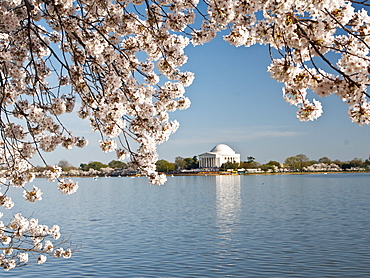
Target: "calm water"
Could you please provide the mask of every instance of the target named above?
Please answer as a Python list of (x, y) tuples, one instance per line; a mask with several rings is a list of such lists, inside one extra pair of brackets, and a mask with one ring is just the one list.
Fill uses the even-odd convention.
[(43, 201), (33, 204), (18, 202), (11, 213), (34, 211), (34, 217), (39, 218), (41, 223), (50, 224), (59, 223), (64, 234), (72, 234), (73, 243), (82, 245), (82, 249), (67, 260), (51, 258), (42, 266), (34, 265), (8, 272), (0, 272), (1, 277), (102, 277), (370, 277), (370, 174), (327, 174), (329, 175), (234, 176), (172, 177), (164, 187), (150, 186), (145, 178), (102, 178), (95, 181), (90, 178), (78, 179), (80, 187), (76, 194), (69, 196), (59, 194), (55, 184), (40, 180), (35, 183), (44, 190)]

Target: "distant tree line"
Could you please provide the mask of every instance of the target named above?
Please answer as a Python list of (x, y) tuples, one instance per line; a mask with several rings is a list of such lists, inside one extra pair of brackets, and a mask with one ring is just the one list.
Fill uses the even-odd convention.
[(286, 158), (284, 164), (284, 166), (289, 168), (290, 170), (297, 171), (301, 171), (306, 167), (319, 163), (328, 164), (326, 165), (334, 164), (338, 165), (342, 170), (345, 170), (357, 168), (362, 168), (367, 169), (370, 165), (370, 155), (369, 158), (364, 160), (360, 158), (355, 158), (349, 161), (342, 162), (342, 161), (335, 159), (337, 160), (331, 160), (331, 159), (327, 157), (323, 157), (316, 161), (314, 160), (310, 160), (306, 155), (302, 154), (298, 154), (298, 155)]
[(108, 163), (109, 164), (104, 164), (100, 162), (96, 161), (90, 162), (87, 164), (81, 163), (80, 165), (80, 169), (84, 171), (88, 171), (89, 169), (100, 170), (103, 168), (109, 168), (107, 167), (114, 169), (125, 169), (127, 168), (127, 164), (121, 161), (113, 160)]
[[(263, 171), (275, 171), (279, 168), (284, 168), (291, 171), (302, 171), (309, 166), (320, 163), (323, 163), (328, 165), (332, 164), (336, 164), (343, 170), (358, 168), (363, 168), (367, 169), (370, 165), (370, 155), (368, 159), (364, 160), (360, 158), (355, 158), (349, 161), (332, 160), (325, 156), (317, 160), (311, 160), (304, 154), (300, 154), (286, 158), (283, 164), (277, 161), (271, 160), (263, 165), (257, 162), (253, 156), (248, 156), (246, 160), (239, 163), (231, 163), (233, 162), (224, 163), (220, 168), (220, 170), (224, 171), (228, 169), (238, 169), (242, 168), (247, 169), (260, 169)], [(162, 172), (171, 172), (175, 171), (195, 169), (199, 168), (199, 162), (196, 156), (185, 158), (177, 156), (174, 163), (162, 159), (157, 162), (157, 171)]]
[[(100, 170), (104, 168), (119, 169), (127, 169), (128, 165), (122, 161), (114, 160), (111, 161), (107, 164), (97, 161), (92, 161), (88, 163), (81, 163), (79, 167), (76, 167), (71, 164), (66, 160), (62, 160), (58, 162), (57, 166), (61, 167), (62, 171), (68, 172), (72, 170), (77, 170), (88, 171), (91, 169), (96, 170)], [(47, 168), (45, 167), (37, 167), (38, 171), (42, 171)]]
[[(273, 172), (280, 168), (284, 168), (293, 171), (303, 171), (308, 167), (320, 163), (329, 165), (334, 164), (339, 166), (342, 170), (357, 169), (368, 169), (370, 166), (370, 157), (364, 160), (360, 158), (355, 158), (349, 161), (332, 160), (327, 157), (323, 157), (317, 160), (310, 160), (305, 154), (300, 154), (286, 158), (283, 164), (277, 161), (270, 160), (270, 161), (264, 164), (257, 162), (253, 156), (248, 156), (246, 160), (239, 163), (231, 163), (233, 162), (224, 163), (220, 168), (221, 171), (225, 171), (229, 169), (238, 169), (242, 168), (247, 169), (259, 169), (262, 171), (268, 171)], [(184, 158), (184, 157), (179, 156), (175, 158), (175, 162), (170, 162), (163, 159), (157, 161), (156, 166), (157, 172), (162, 172), (169, 173), (178, 171), (195, 169), (199, 168), (199, 161), (197, 156)], [(66, 160), (60, 160), (58, 165), (63, 171), (68, 172), (72, 170), (88, 171), (91, 169), (99, 171), (106, 168), (117, 169), (128, 169), (130, 165), (118, 160), (112, 160), (107, 164), (97, 161), (93, 161), (86, 163), (81, 163), (79, 167), (75, 167)], [(38, 170), (43, 171), (44, 167), (39, 167)]]
[(175, 162), (173, 163), (169, 162), (166, 160), (160, 160), (156, 163), (157, 171), (160, 172), (170, 172), (184, 170), (196, 169), (199, 168), (199, 162), (197, 156), (196, 156), (185, 158), (179, 156), (175, 158)]

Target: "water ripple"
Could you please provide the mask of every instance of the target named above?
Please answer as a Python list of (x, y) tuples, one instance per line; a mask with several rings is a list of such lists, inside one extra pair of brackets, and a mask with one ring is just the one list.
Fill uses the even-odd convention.
[(51, 257), (44, 266), (33, 265), (2, 274), (1, 277), (133, 277), (309, 277), (370, 277), (370, 222), (368, 217), (370, 210), (370, 188), (368, 184), (369, 174), (284, 176), (174, 177), (164, 187), (150, 187), (145, 179), (130, 179), (122, 178), (100, 179), (93, 183), (88, 179), (79, 179), (80, 190), (69, 198), (60, 194), (45, 181), (38, 179), (38, 186), (43, 189), (45, 200), (30, 207), (26, 204), (18, 209), (33, 212), (41, 221), (52, 219), (61, 224), (62, 232), (73, 235), (71, 239), (83, 248), (68, 260), (58, 260)]

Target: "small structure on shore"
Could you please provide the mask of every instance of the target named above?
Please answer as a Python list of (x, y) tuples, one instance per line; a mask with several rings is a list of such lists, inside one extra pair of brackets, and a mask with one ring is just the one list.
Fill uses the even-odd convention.
[(240, 154), (235, 153), (235, 152), (232, 148), (225, 144), (218, 144), (209, 152), (204, 153), (199, 155), (199, 167), (202, 168), (216, 168), (221, 167), (222, 164), (230, 162), (231, 163), (240, 163)]

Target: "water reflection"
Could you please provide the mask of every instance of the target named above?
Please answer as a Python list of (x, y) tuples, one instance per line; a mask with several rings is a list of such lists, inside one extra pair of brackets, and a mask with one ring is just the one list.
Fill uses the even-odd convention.
[(220, 230), (220, 237), (227, 240), (231, 240), (231, 237), (234, 231), (237, 227), (240, 220), (241, 194), (241, 184), (239, 175), (226, 175), (222, 176), (216, 176), (216, 197), (217, 219), (217, 224)]
[[(370, 189), (369, 182), (370, 174), (332, 174), (326, 175), (242, 176), (191, 176), (170, 178), (166, 186), (156, 187), (150, 186), (146, 179), (117, 178), (107, 179), (78, 179), (80, 187), (76, 194), (68, 196), (59, 193), (55, 187), (40, 179), (35, 182), (43, 190), (45, 198), (42, 202), (25, 203), (22, 194), (18, 194), (16, 211), (25, 212), (34, 211), (40, 222), (50, 225), (59, 223), (64, 235), (72, 234), (73, 243), (82, 244), (82, 249), (66, 261), (50, 257), (45, 265), (40, 266), (32, 262), (29, 266), (9, 272), (0, 271), (0, 277), (36, 278), (43, 277), (63, 278), (68, 277), (123, 277), (127, 278), (150, 277), (343, 277), (370, 277), (370, 239), (369, 203)], [(8, 219), (4, 214), (1, 220)]]

